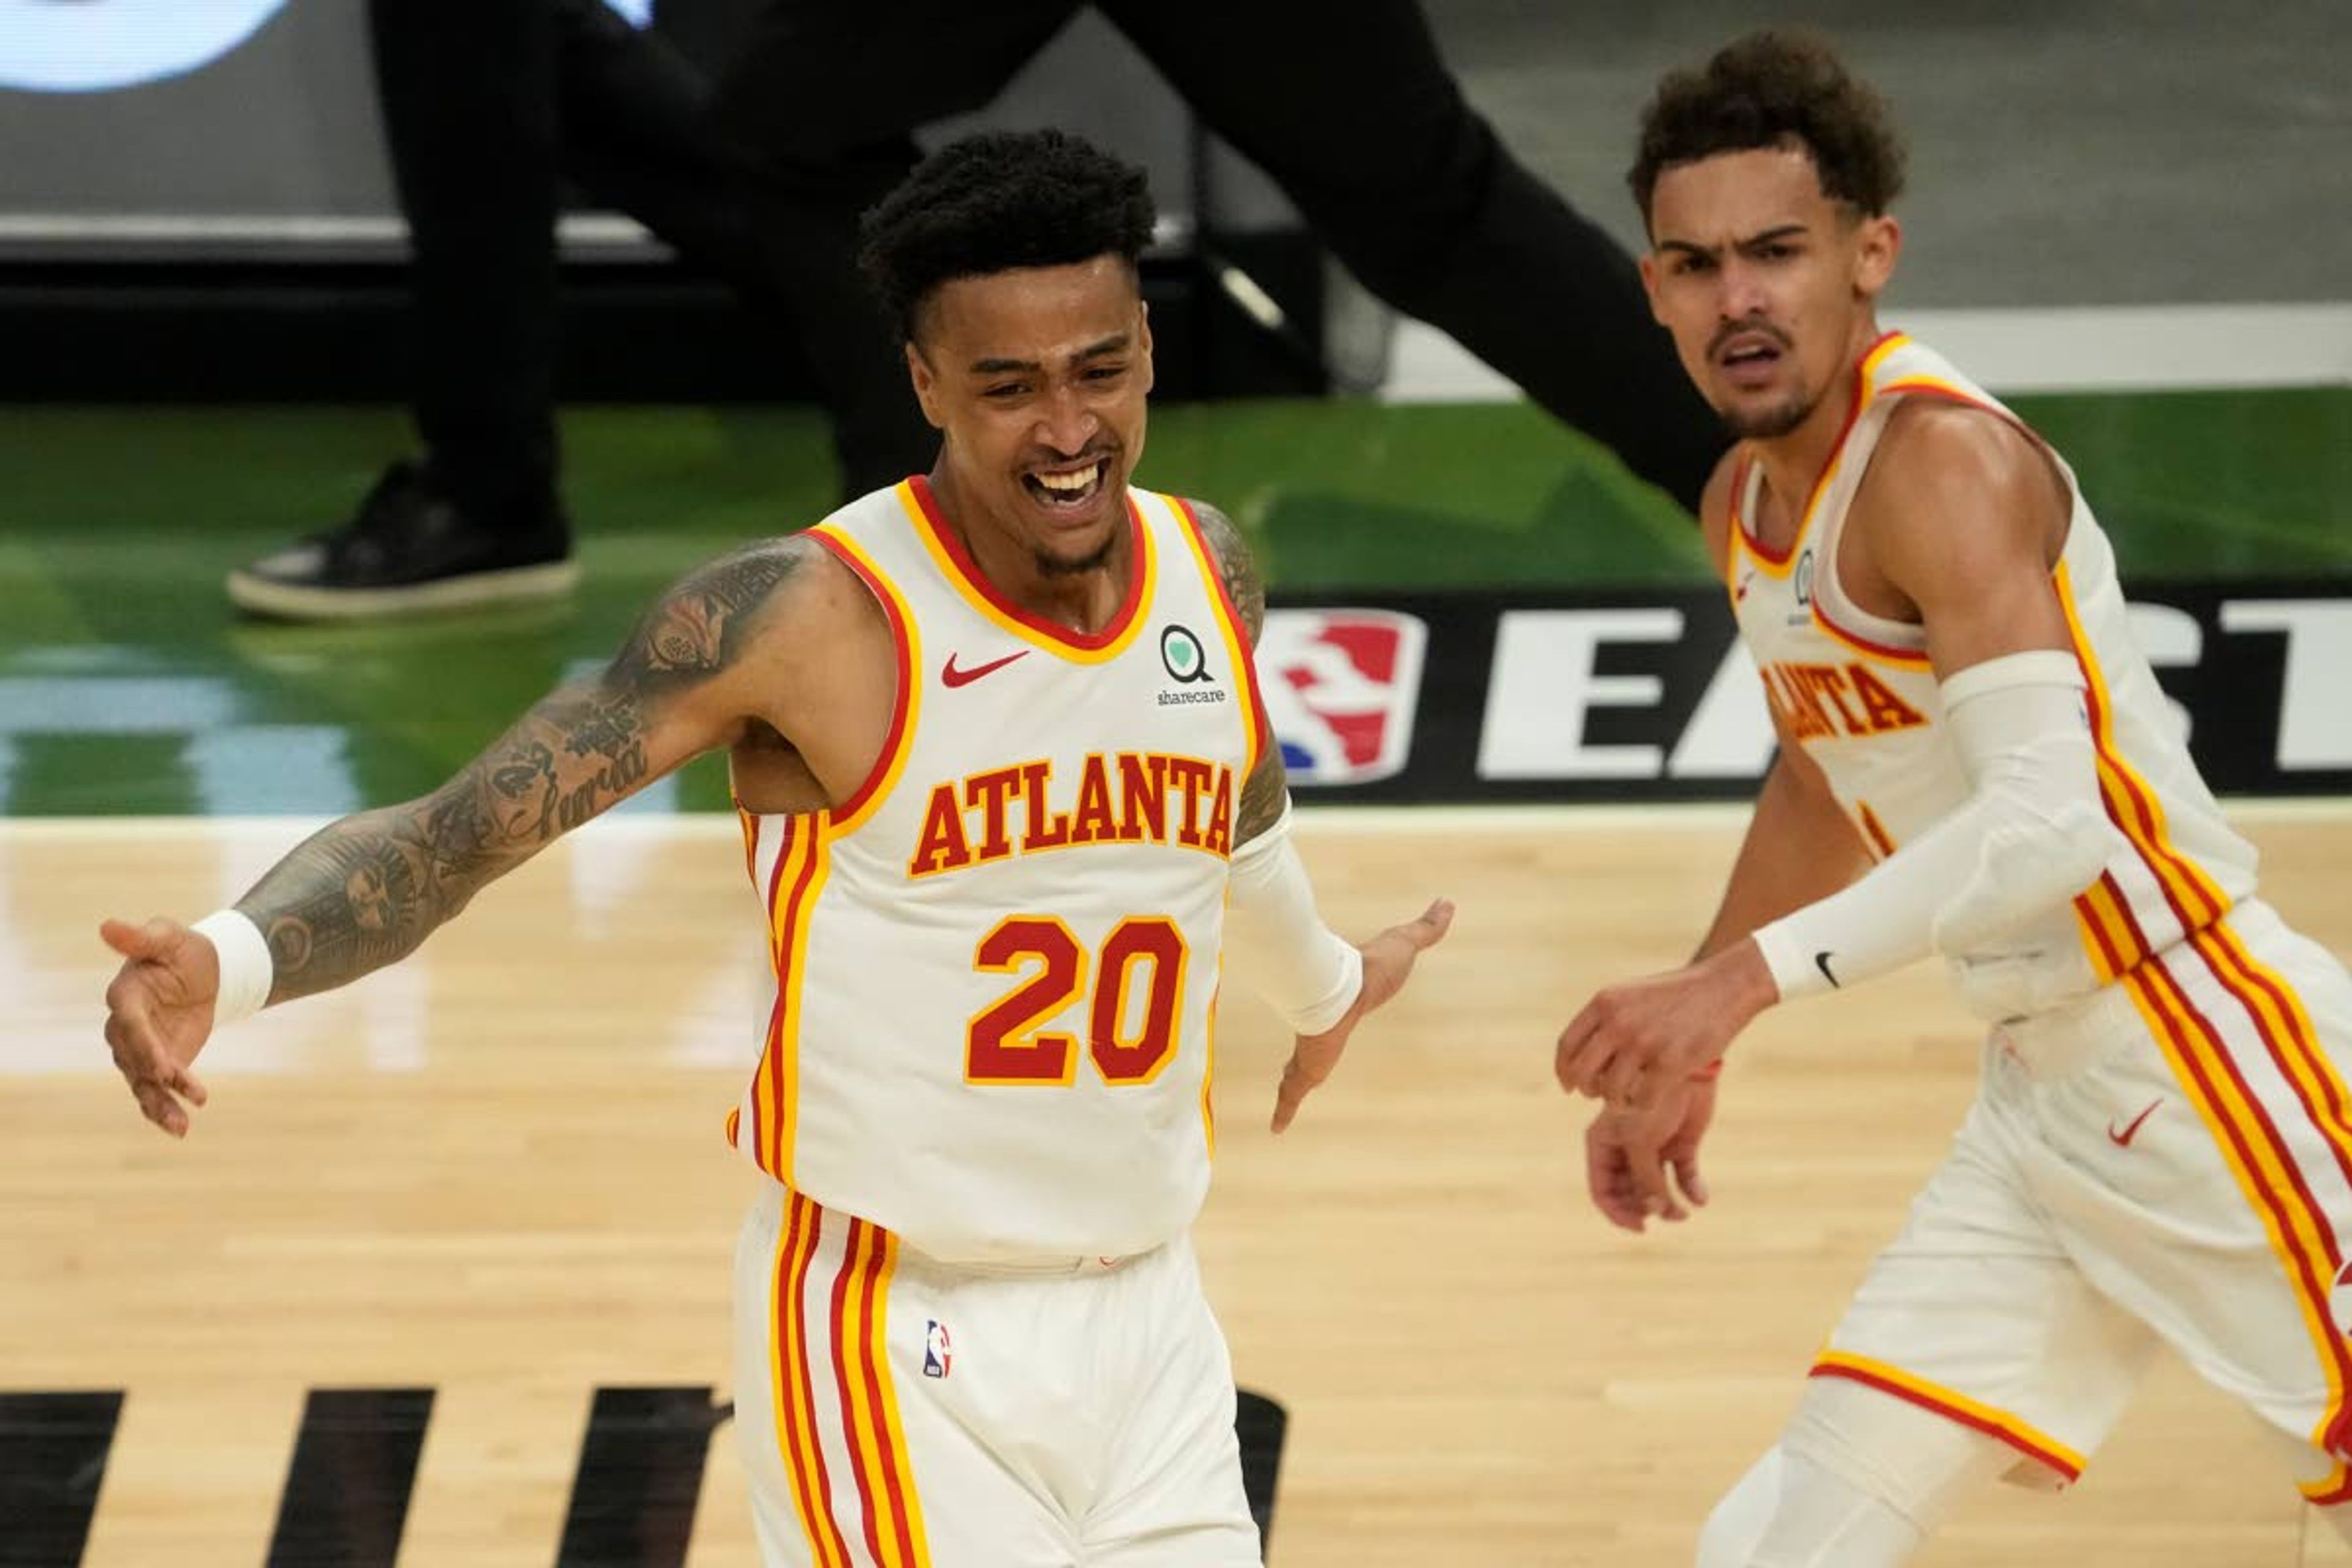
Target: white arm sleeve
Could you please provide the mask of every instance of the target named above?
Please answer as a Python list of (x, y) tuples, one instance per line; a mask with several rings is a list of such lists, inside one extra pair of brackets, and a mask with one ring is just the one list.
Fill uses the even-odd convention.
[(1361, 952), (1325, 926), (1317, 910), (1311, 885), (1291, 838), (1292, 811), (1287, 797), (1276, 823), (1241, 847), (1232, 858), (1223, 948), (1233, 971), (1268, 1002), (1296, 1033), (1313, 1036), (1334, 1026), (1354, 1003), (1362, 984)]
[(1760, 928), (1753, 935), (1784, 999), (1853, 984), (1936, 953), (1964, 953), (2074, 896), (2097, 878), (2114, 847), (2114, 832), (2103, 811), (2081, 667), (2073, 653), (2052, 650), (2007, 655), (1960, 670), (1939, 688), (1944, 715), (1974, 790), (1968, 801), (1849, 887)]

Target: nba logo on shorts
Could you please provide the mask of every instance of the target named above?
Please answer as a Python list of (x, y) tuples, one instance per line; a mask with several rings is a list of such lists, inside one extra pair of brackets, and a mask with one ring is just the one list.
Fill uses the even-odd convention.
[(1293, 608), (1267, 612), (1255, 656), (1266, 710), (1292, 782), (1306, 784), (1358, 784), (1392, 775), (1408, 761), (1427, 637), (1425, 623), (1409, 615), (1381, 610)]
[(922, 1375), (941, 1379), (948, 1375), (951, 1363), (950, 1336), (945, 1325), (934, 1320), (927, 1320)]

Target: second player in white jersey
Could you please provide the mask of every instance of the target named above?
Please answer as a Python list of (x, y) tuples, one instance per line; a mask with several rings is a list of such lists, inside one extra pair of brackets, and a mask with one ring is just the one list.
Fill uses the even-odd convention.
[[(1733, 468), (1725, 567), (1741, 636), (1756, 659), (1777, 722), (1815, 764), (1873, 855), (1882, 859), (1959, 809), (1976, 788), (1948, 725), (1923, 626), (1862, 609), (1844, 588), (1839, 565), (1848, 514), (1891, 416), (1906, 398), (1929, 398), (1978, 408), (2015, 425), (2015, 416), (1934, 351), (1901, 333), (1886, 333), (1853, 369), (1853, 415), (1782, 550), (1761, 544), (1752, 526), (1764, 472), (1745, 459)], [(2146, 958), (2216, 922), (2254, 889), (2255, 852), (2228, 824), (2192, 762), (2173, 711), (2134, 640), (2111, 547), (2067, 466), (2053, 452), (2071, 505), (2053, 580), (2085, 682), (2085, 714), (2119, 830), (2096, 882), (2074, 900), (2030, 913), (1953, 961), (1954, 977), (1971, 1010), (1994, 1024), (2089, 994)]]
[(2338, 1303), (2352, 1258), (2352, 977), (2255, 897), (2254, 856), (2218, 810), (2132, 637), (2112, 553), (2071, 468), (2011, 414), (1928, 348), (1879, 329), (1874, 306), (1899, 257), (1902, 152), (1881, 101), (1819, 43), (1764, 32), (1662, 81), (1646, 114), (1633, 180), (1652, 239), (1644, 281), (1691, 376), (1741, 439), (1706, 497), (1702, 522), (1782, 740), (1710, 931), (1685, 967), (1599, 991), (1560, 1034), (1554, 1058), (1562, 1086), (1608, 1101), (1586, 1132), (1591, 1195), (1605, 1216), (1633, 1231), (1705, 1201), (1696, 1154), (1714, 1116), (1723, 1052), (1763, 1008), (1940, 955), (1986, 1031), (1980, 1089), (1949, 1153), (1861, 1284), (1778, 1439), (1721, 1500), (1698, 1536), (1699, 1568), (1808, 1564), (1888, 1568), (1909, 1558), (1971, 1482), (1998, 1474), (2063, 1485), (2082, 1472), (2161, 1346), (2253, 1412), (2293, 1479), (2343, 1527), (2352, 1488), (2352, 1317)]

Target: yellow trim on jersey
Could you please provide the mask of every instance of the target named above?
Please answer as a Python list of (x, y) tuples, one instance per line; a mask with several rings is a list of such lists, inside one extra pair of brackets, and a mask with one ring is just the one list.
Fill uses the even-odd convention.
[(1245, 782), (1254, 773), (1263, 752), (1262, 741), (1268, 729), (1254, 674), (1254, 654), (1245, 632), (1228, 612), (1228, 595), (1223, 587), (1223, 574), (1209, 554), (1194, 517), (1178, 500), (1157, 492), (1143, 491), (1160, 502), (1173, 521), (1198, 568), (1224, 647), (1237, 705), (1245, 730), (1245, 759), (1238, 776)]
[(899, 686), (900, 714), (894, 752), (886, 759), (877, 759), (878, 773), (854, 816), (839, 819), (827, 813), (825, 828), (828, 837), (842, 837), (861, 828), (888, 799), (902, 774), (914, 746), (924, 681), (920, 629), (905, 594), (861, 545), (849, 535), (826, 524), (808, 531), (824, 534), (828, 541), (856, 559), (868, 575), (867, 587), (888, 597), (897, 652), (900, 661)]
[[(2184, 925), (2192, 929), (2200, 923), (2192, 913), (2200, 903), (2217, 918), (2230, 907), (2210, 878), (2170, 845), (2162, 798), (2120, 753), (2115, 743), (2112, 698), (2095, 650), (2082, 623), (2066, 563), (2062, 560), (2052, 574), (2073, 643), (2089, 686), (2095, 720), (2095, 754), (2103, 794), (2111, 819), (2139, 853), (2141, 859), (2185, 915)], [(2118, 944), (2118, 952), (2129, 952), (2134, 945), (2126, 938)]]
[(1874, 380), (1877, 371), (1890, 355), (1905, 347), (1911, 346), (1914, 342), (1907, 334), (1899, 331), (1890, 331), (1884, 333), (1880, 341), (1871, 348), (1861, 363), (1861, 371), (1866, 386), (1875, 395)]
[(758, 861), (757, 857), (758, 818), (743, 807), (740, 800), (733, 801), (743, 841), (746, 870), (755, 890), (758, 890)]
[[(1750, 515), (1749, 500), (1761, 488), (1761, 467), (1748, 457), (1737, 469), (1730, 502), (1729, 536), (1763, 575), (1783, 581), (1794, 571), (1820, 506), (1844, 456), (1847, 442), (1875, 394), (1872, 383), (1876, 370), (1887, 355), (1909, 341), (1901, 333), (1886, 333), (1854, 367), (1854, 402), (1804, 501), (1789, 544), (1777, 559), (1766, 551), (1751, 531), (1759, 520)], [(1737, 572), (1738, 553), (1727, 552), (1727, 579)]]
[(1213, 1096), (1217, 1010), (1222, 992), (1222, 952), (1219, 952), (1217, 979), (1213, 988), (1203, 1023), (1204, 1055), (1201, 1093), (1201, 1106), (1205, 1155), (1213, 1162), (1216, 1142)]
[[(909, 481), (901, 481), (895, 492), (919, 541), (933, 561), (946, 584), (968, 606), (1025, 646), (1081, 664), (1103, 664), (1116, 658), (1132, 647), (1149, 616), (1156, 584), (1157, 557), (1151, 525), (1136, 511), (1128, 513), (1127, 521), (1135, 524), (1138, 557), (1134, 567), (1142, 576), (1135, 599), (1135, 613), (1116, 640), (1097, 648), (1082, 647), (1041, 633), (1010, 616), (978, 591), (940, 542)], [(1121, 495), (1122, 511), (1133, 505), (1130, 497)]]
[[(1855, 366), (1855, 402), (1804, 502), (1789, 545), (1777, 563), (1754, 537), (1742, 537), (1756, 520), (1747, 517), (1746, 498), (1736, 490), (1732, 500), (1732, 533), (1761, 573), (1777, 580), (1789, 578), (1801, 558), (1818, 510), (1843, 461), (1851, 434), (1878, 394), (1873, 384), (1876, 372), (1887, 356), (1911, 341), (1900, 332), (1888, 332)], [(1759, 488), (1753, 474), (1760, 473), (1760, 467), (1752, 467), (1741, 489)]]
[(1763, 576), (1784, 582), (1793, 573), (1811, 516), (1811, 501), (1786, 553), (1777, 561), (1766, 552), (1749, 531), (1754, 521), (1748, 502), (1763, 490), (1763, 473), (1760, 465), (1750, 460), (1739, 471), (1731, 500), (1729, 534), (1738, 550), (1727, 557), (1730, 574), (1736, 574), (1738, 561), (1743, 555)]
[(762, 1142), (757, 1163), (781, 1182), (790, 1184), (797, 1125), (797, 1052), (800, 1016), (811, 921), (807, 917), (819, 900), (830, 870), (829, 843), (813, 820), (797, 818), (777, 879), (774, 905), (771, 912), (771, 944), (777, 959), (779, 994), (767, 1045), (754, 1083), (756, 1112), (760, 1113)]
[(1930, 375), (1914, 375), (1876, 389), (1874, 395), (1881, 398), (1908, 392), (1925, 391), (1937, 393), (1995, 413), (2000, 413), (1983, 395), (1952, 381)]

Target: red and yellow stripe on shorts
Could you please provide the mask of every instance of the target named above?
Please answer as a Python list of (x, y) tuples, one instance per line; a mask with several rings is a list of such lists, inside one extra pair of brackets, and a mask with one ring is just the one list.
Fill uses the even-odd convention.
[(2082, 1454), (2010, 1413), (1981, 1403), (1890, 1364), (1850, 1352), (1826, 1349), (1818, 1355), (1809, 1375), (1839, 1378), (1860, 1383), (1992, 1437), (2059, 1475), (2069, 1483), (2078, 1479), (2085, 1463)]
[[(2352, 1453), (2352, 1347), (2335, 1322), (2327, 1297), (2344, 1259), (2344, 1245), (2330, 1214), (2352, 1200), (2352, 1098), (2322, 1047), (2306, 1009), (2289, 981), (2256, 958), (2228, 920), (2228, 900), (2210, 875), (2172, 843), (2161, 799), (2115, 743), (2110, 694), (2077, 613), (2063, 566), (2056, 582), (2084, 672), (2103, 803), (2187, 940), (2158, 958), (2128, 895), (2111, 871), (2075, 901), (2088, 952), (2101, 978), (2123, 984), (2265, 1230), (2293, 1289), (2327, 1386), (2327, 1405), (2309, 1440), (2337, 1461), (2329, 1476), (2304, 1489), (2316, 1502), (2352, 1500), (2352, 1475), (2342, 1461)], [(2306, 1122), (2315, 1134), (2298, 1154), (2295, 1136)]]
[(815, 1568), (925, 1568), (930, 1559), (886, 1347), (887, 1300), (899, 1249), (896, 1236), (864, 1221), (829, 1211), (789, 1191), (778, 1243), (769, 1338), (771, 1388), (783, 1472)]

